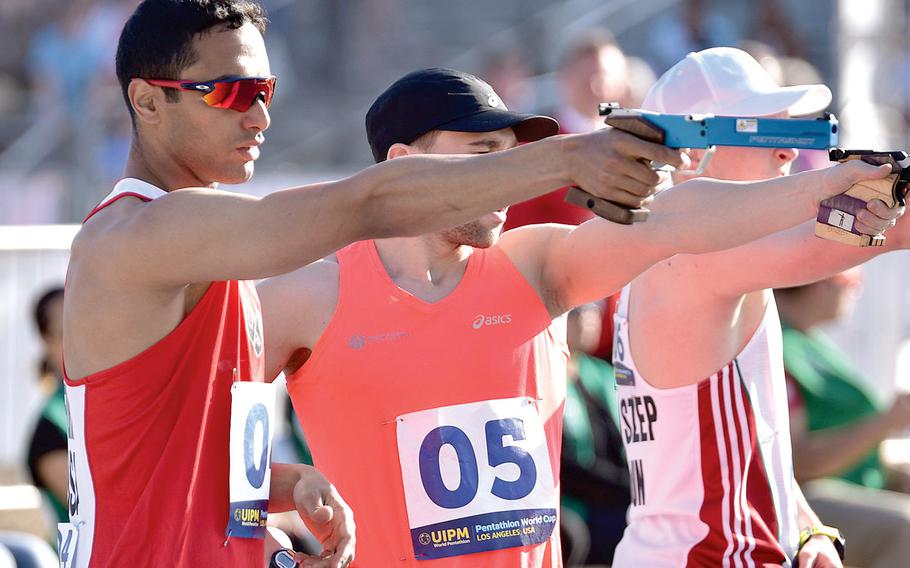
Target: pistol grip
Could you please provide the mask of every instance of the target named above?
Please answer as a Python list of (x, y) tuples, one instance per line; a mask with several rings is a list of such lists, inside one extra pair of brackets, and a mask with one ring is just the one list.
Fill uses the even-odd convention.
[(626, 116), (610, 114), (606, 117), (604, 121), (607, 125), (624, 131), (637, 137), (647, 141), (659, 144), (664, 144), (666, 139), (666, 135), (664, 130), (639, 114)]
[(860, 182), (854, 185), (845, 193), (822, 201), (816, 221), (815, 234), (822, 238), (855, 246), (883, 246), (886, 240), (884, 235), (873, 236), (860, 233), (855, 228), (855, 219), (858, 212), (866, 207), (867, 202), (873, 199), (880, 199), (890, 207), (895, 207), (894, 188), (898, 180), (898, 174), (891, 174), (885, 178)]
[(626, 225), (647, 220), (650, 210), (643, 208), (632, 209), (627, 207), (592, 195), (578, 187), (574, 186), (569, 188), (564, 201), (590, 210), (599, 216), (607, 220)]
[[(627, 207), (592, 195), (577, 187), (572, 186), (565, 197), (565, 201), (590, 210), (602, 218), (621, 224), (630, 224), (647, 220), (650, 210), (645, 208), (631, 209)], [(665, 131), (640, 115), (629, 116), (610, 114), (603, 121), (608, 125), (631, 134), (639, 138), (656, 143), (663, 144), (665, 139)]]

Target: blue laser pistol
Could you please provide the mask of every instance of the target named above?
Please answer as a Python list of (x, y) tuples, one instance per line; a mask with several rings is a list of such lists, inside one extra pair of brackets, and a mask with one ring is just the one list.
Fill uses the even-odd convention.
[[(837, 146), (839, 129), (836, 117), (831, 114), (812, 119), (740, 117), (689, 114), (685, 115), (656, 113), (634, 109), (625, 109), (614, 103), (602, 103), (599, 108), (600, 115), (605, 116), (605, 123), (643, 139), (673, 148), (694, 148), (709, 149), (699, 168), (704, 170), (715, 146), (733, 146), (814, 149), (826, 150)], [(590, 195), (581, 188), (572, 187), (566, 195), (566, 201), (589, 209), (601, 217), (624, 224), (647, 220), (649, 210), (643, 208), (633, 209)]]

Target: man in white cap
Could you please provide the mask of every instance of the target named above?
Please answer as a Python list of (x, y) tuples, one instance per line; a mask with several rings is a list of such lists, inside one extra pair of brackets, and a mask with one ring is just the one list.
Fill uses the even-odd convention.
[[(624, 289), (615, 319), (614, 361), (625, 448), (632, 478), (632, 500), (628, 526), (616, 553), (614, 566), (790, 566), (797, 556), (799, 567), (840, 567), (844, 542), (836, 530), (824, 526), (805, 501), (793, 477), (779, 320), (770, 288), (791, 286), (819, 279), (887, 251), (910, 245), (910, 224), (901, 222), (882, 248), (849, 247), (816, 238), (813, 221), (731, 250), (701, 255), (679, 255), (653, 266)], [(659, 78), (642, 105), (645, 110), (670, 113), (712, 113), (716, 115), (787, 117), (819, 112), (829, 104), (832, 94), (823, 84), (780, 88), (751, 56), (734, 48), (713, 48), (689, 55)], [(786, 176), (797, 153), (793, 148), (719, 147), (704, 171), (705, 177), (747, 181)], [(888, 210), (883, 202), (874, 201), (855, 219), (858, 227), (868, 223), (870, 211), (895, 220), (903, 210)], [(704, 151), (695, 149), (693, 163), (703, 159)]]

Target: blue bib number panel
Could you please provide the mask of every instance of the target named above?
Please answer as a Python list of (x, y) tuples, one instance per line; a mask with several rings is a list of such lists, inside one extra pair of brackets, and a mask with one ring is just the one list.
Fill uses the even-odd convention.
[(415, 556), (419, 559), (440, 558), (541, 543), (550, 538), (557, 519), (557, 497), (548, 447), (542, 422), (534, 402), (526, 396), (458, 405), (405, 414), (397, 418), (397, 439), (410, 529)]

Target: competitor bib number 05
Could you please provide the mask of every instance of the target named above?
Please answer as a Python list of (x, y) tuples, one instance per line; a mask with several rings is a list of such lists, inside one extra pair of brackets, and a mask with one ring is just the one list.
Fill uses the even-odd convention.
[(231, 387), (232, 399), (230, 442), (230, 515), (226, 532), (229, 537), (264, 538), (269, 499), (271, 450), (275, 411), (275, 393), (273, 384), (250, 382), (236, 382)]
[(525, 397), (459, 405), (411, 413), (398, 417), (397, 430), (399, 453), (413, 546), (417, 559), (431, 559), (539, 543), (549, 539), (556, 522), (556, 496), (549, 453), (542, 424), (533, 401)]

